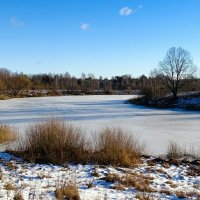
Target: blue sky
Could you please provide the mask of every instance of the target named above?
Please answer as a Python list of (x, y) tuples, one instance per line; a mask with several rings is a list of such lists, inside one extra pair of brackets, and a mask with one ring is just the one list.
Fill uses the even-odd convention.
[(72, 75), (79, 77), (82, 72), (88, 73), (92, 73), (96, 76), (111, 77), (117, 75), (130, 74), (135, 77), (144, 74), (148, 75), (150, 71), (158, 65), (158, 61), (162, 60), (167, 50), (173, 46), (179, 47), (180, 46), (190, 51), (196, 65), (200, 67), (200, 0), (0, 0), (0, 68), (5, 67), (13, 71), (28, 73), (63, 73), (68, 72)]

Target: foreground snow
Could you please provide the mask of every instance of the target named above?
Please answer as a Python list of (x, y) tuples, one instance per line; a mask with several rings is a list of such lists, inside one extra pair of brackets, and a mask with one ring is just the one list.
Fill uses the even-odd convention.
[(148, 146), (151, 153), (156, 154), (165, 153), (170, 140), (175, 141), (182, 146), (191, 147), (199, 151), (200, 145), (199, 131), (200, 129), (200, 112), (195, 112), (176, 110), (167, 110), (151, 109), (133, 105), (125, 104), (126, 100), (134, 97), (135, 96), (121, 95), (108, 96), (104, 95), (97, 96), (76, 96), (54, 97), (29, 98), (19, 99), (12, 99), (4, 101), (1, 101), (0, 108), (0, 123), (4, 123), (13, 125), (17, 127), (22, 131), (28, 124), (40, 121), (42, 118), (51, 117), (56, 117), (63, 120), (70, 121), (84, 129), (87, 134), (98, 130), (106, 126), (119, 126), (130, 131), (134, 134), (139, 136)]
[[(192, 168), (197, 167), (190, 164), (181, 165), (177, 167), (173, 165), (170, 166), (162, 165), (158, 163), (153, 166), (147, 164), (148, 159), (144, 159), (144, 164), (131, 169), (107, 166), (81, 165), (71, 165), (63, 167), (54, 165), (30, 164), (7, 153), (1, 152), (0, 155), (0, 167), (1, 171), (0, 173), (1, 177), (0, 184), (0, 199), (12, 199), (17, 190), (23, 195), (24, 199), (55, 199), (55, 188), (63, 184), (71, 182), (76, 183), (82, 200), (111, 199), (136, 199), (136, 195), (141, 193), (133, 187), (128, 187), (124, 186), (123, 190), (111, 189), (119, 183), (106, 182), (105, 179), (106, 174), (114, 174), (121, 177), (125, 177), (133, 175), (137, 178), (138, 177), (147, 178), (150, 182), (150, 187), (156, 191), (149, 194), (155, 199), (179, 199), (176, 195), (179, 191), (185, 194), (190, 195), (190, 199), (196, 199), (200, 198), (200, 176), (199, 172), (192, 177), (189, 173)], [(7, 190), (5, 186), (8, 183), (12, 184), (15, 190)], [(94, 176), (94, 169), (100, 176)], [(92, 184), (91, 188), (87, 187)], [(169, 192), (169, 195), (165, 194)]]

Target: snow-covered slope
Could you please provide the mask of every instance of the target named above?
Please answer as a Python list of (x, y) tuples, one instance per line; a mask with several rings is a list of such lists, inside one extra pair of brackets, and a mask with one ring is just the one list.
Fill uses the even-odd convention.
[[(16, 192), (20, 192), (25, 200), (32, 199), (55, 199), (55, 188), (66, 183), (72, 182), (76, 184), (80, 194), (81, 200), (112, 200), (138, 199), (138, 195), (153, 197), (151, 199), (169, 199), (174, 200), (179, 199), (180, 195), (187, 197), (182, 199), (196, 199), (200, 198), (200, 168), (195, 175), (191, 176), (191, 173), (194, 167), (198, 167), (190, 164), (181, 165), (177, 167), (174, 165), (167, 165), (156, 163), (152, 166), (148, 164), (151, 159), (144, 159), (144, 163), (140, 166), (131, 169), (107, 166), (83, 165), (70, 165), (65, 167), (53, 165), (29, 164), (6, 153), (0, 153), (0, 170), (1, 168), (0, 177), (0, 199), (4, 199), (11, 200)], [(104, 178), (109, 174), (112, 174), (116, 177), (121, 177), (121, 179), (124, 184), (119, 187), (121, 181), (110, 182)], [(8, 183), (12, 185), (13, 189), (11, 190), (5, 189)], [(126, 180), (132, 178), (133, 180), (127, 187)], [(147, 189), (144, 190), (144, 185), (148, 185)], [(98, 175), (94, 176), (94, 169)]]

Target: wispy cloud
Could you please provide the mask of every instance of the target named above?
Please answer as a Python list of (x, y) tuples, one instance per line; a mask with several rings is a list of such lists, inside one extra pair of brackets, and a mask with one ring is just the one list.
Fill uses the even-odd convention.
[(12, 27), (19, 28), (25, 26), (25, 23), (17, 18), (17, 17), (14, 16), (10, 18), (10, 23)]
[(128, 7), (125, 7), (121, 8), (119, 12), (121, 16), (127, 16), (131, 15), (135, 12), (138, 11), (138, 10), (143, 8), (143, 5), (140, 4), (137, 8), (133, 9)]
[(128, 16), (132, 14), (133, 12), (134, 11), (130, 8), (128, 7), (125, 7), (121, 8), (119, 12), (121, 16)]
[(87, 31), (90, 27), (90, 25), (86, 23), (81, 23), (80, 28), (81, 29), (85, 31)]

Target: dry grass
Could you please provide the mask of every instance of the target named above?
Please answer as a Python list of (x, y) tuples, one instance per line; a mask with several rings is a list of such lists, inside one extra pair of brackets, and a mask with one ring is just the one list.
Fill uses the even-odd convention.
[(11, 170), (16, 170), (17, 168), (17, 166), (13, 163), (15, 162), (10, 161), (6, 163), (6, 166)]
[(62, 199), (69, 200), (80, 200), (80, 198), (78, 190), (75, 184), (64, 184), (63, 186), (56, 188), (55, 193), (56, 198), (59, 200), (64, 200)]
[(108, 173), (103, 179), (108, 182), (114, 183), (117, 182), (120, 186), (127, 187), (133, 187), (137, 190), (141, 192), (147, 192), (149, 193), (156, 192), (156, 190), (150, 187), (150, 184), (152, 180), (152, 177), (147, 176), (140, 174), (135, 173), (129, 174), (124, 175), (126, 176), (120, 176), (122, 177), (118, 176), (120, 175)]
[(167, 155), (168, 159), (172, 160), (176, 160), (183, 157), (184, 153), (183, 149), (176, 143), (171, 141), (170, 142), (168, 148)]
[(180, 199), (183, 198), (187, 198), (187, 196), (185, 192), (181, 190), (176, 192), (176, 196)]
[(60, 122), (54, 119), (50, 119), (49, 121), (29, 126), (26, 131), (27, 137), (25, 141), (20, 141), (16, 152), (15, 153), (20, 155), (27, 160), (33, 162), (42, 163), (63, 164), (67, 162), (71, 162), (80, 163), (86, 162), (88, 153), (85, 150), (86, 143), (82, 133), (79, 129), (75, 128), (71, 125), (63, 122)]
[(24, 199), (21, 193), (17, 192), (18, 193), (15, 193), (13, 200), (24, 200)]
[(10, 97), (3, 94), (0, 94), (0, 100), (5, 100), (10, 99)]
[(101, 176), (100, 175), (97, 169), (98, 168), (94, 168), (94, 169), (91, 174), (93, 175), (91, 176), (97, 177)]
[(163, 193), (167, 195), (172, 195), (173, 194), (170, 190), (166, 189), (160, 189), (159, 192), (160, 193), (162, 194)]
[(8, 125), (0, 125), (0, 144), (4, 143), (9, 142), (15, 141), (17, 138), (17, 134), (16, 130)]
[(76, 128), (69, 124), (62, 122), (60, 122), (54, 119), (50, 119), (49, 121), (29, 126), (26, 131), (26, 136), (27, 136), (25, 140), (20, 140), (16, 151), (8, 151), (22, 157), (26, 160), (31, 162), (40, 163), (50, 163), (54, 164), (75, 163), (96, 163), (102, 165), (108, 165), (129, 167), (141, 163), (141, 157), (143, 153), (144, 149), (144, 145), (141, 144), (137, 138), (130, 134), (126, 133), (120, 128), (109, 128), (103, 129), (100, 133), (95, 135), (89, 142), (84, 135), (81, 130)]
[(15, 190), (15, 187), (13, 183), (11, 182), (7, 182), (4, 186), (6, 190)]
[(140, 193), (136, 193), (135, 198), (139, 200), (154, 200), (154, 197), (151, 195), (139, 192)]
[(134, 165), (137, 164), (141, 163), (141, 157), (144, 150), (144, 145), (140, 144), (139, 140), (132, 135), (125, 132), (122, 129), (118, 128), (106, 128), (99, 132), (101, 133), (96, 134), (94, 139), (95, 143), (94, 148), (94, 154), (92, 160), (100, 164), (119, 166), (129, 167)]

